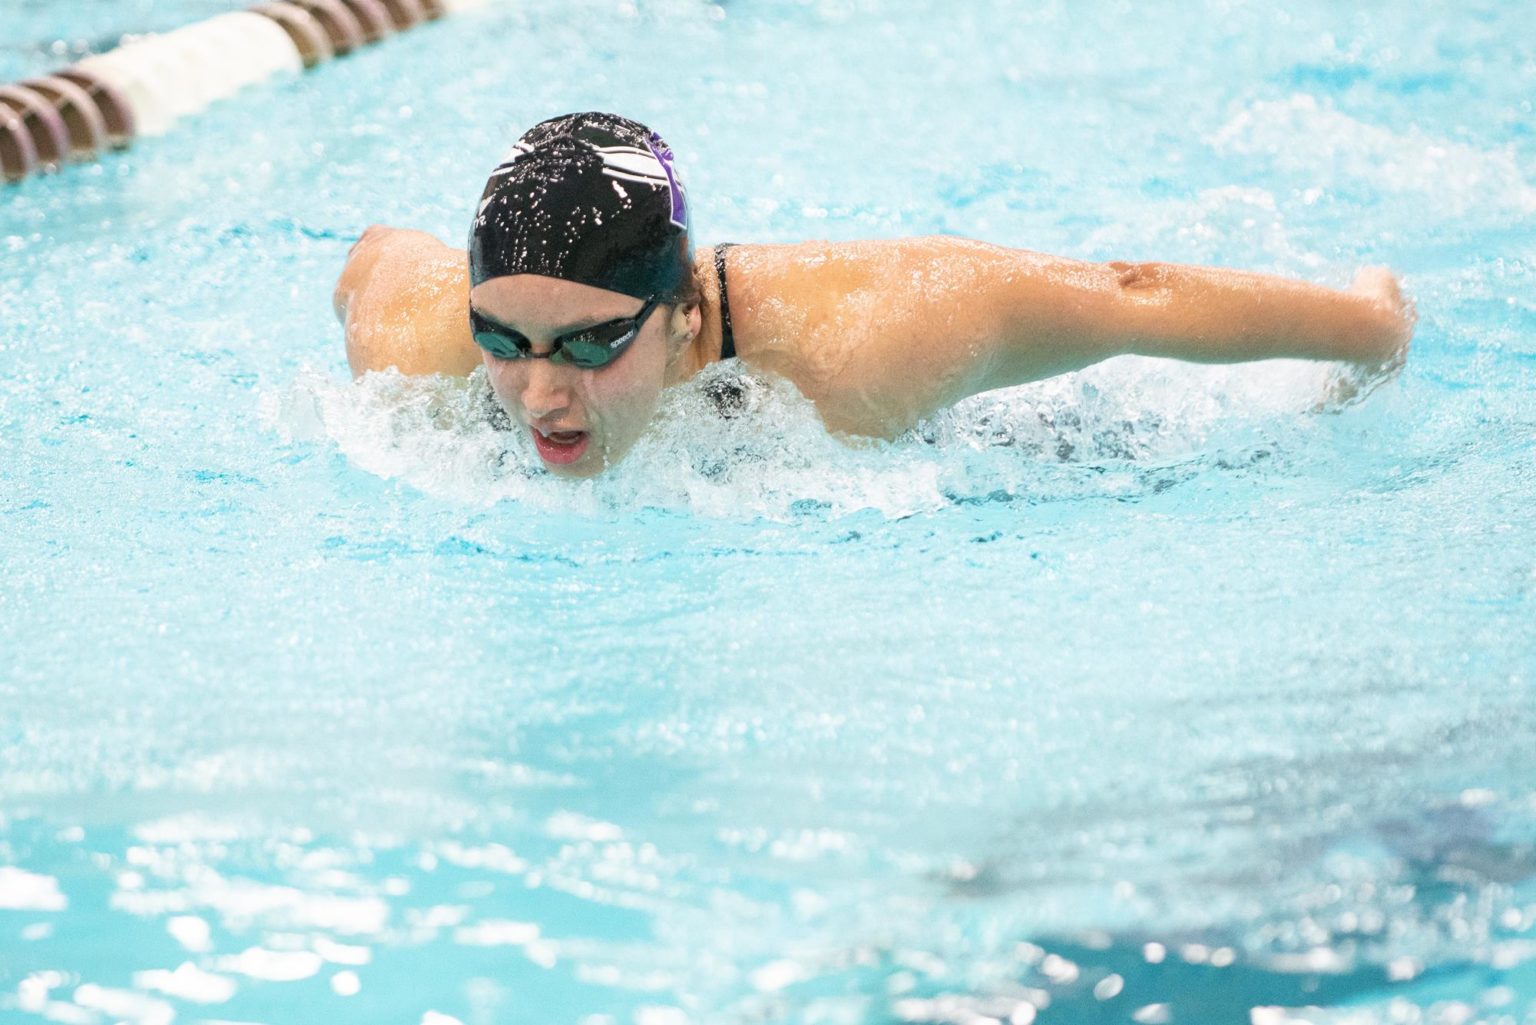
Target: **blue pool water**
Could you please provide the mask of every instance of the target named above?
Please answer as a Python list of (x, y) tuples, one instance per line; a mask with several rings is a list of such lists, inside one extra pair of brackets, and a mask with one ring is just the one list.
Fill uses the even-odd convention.
[[(449, 18), (317, 71), (249, 91), (126, 153), (0, 194), (0, 1022), (511, 1023), (1402, 1023), (1536, 1023), (1536, 92), (1536, 18), (1527, 4), (1190, 3), (540, 2)], [(1288, 363), (1205, 369), (1131, 358), (963, 405), (895, 443), (844, 449), (783, 383), (761, 381), (750, 420), (720, 421), (694, 387), (671, 395), (653, 434), (612, 477), (579, 486), (551, 480), (485, 423), (473, 385), (348, 378), (328, 294), (351, 239), (374, 220), (461, 237), (484, 175), (521, 126), (593, 106), (653, 122), (679, 153), (701, 242), (955, 233), (1076, 256), (1220, 263), (1343, 285), (1366, 262), (1398, 267), (1422, 318), (1407, 369), (1362, 403), (1320, 411), (1337, 368)], [(215, 2), (2, 3), (0, 80), (35, 73), (128, 31), (167, 27), (234, 7)]]

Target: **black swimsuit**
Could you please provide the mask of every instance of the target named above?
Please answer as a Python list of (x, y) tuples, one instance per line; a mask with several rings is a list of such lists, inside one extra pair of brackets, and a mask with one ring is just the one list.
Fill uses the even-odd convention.
[(719, 291), (719, 301), (722, 341), (720, 360), (732, 359), (736, 355), (729, 305), (726, 276), (725, 251), (735, 243), (722, 243), (715, 246), (714, 255)]

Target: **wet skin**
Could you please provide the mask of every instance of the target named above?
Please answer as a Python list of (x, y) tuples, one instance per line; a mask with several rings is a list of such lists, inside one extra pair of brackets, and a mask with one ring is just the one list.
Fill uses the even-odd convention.
[[(1361, 367), (1362, 380), (1385, 380), (1403, 364), (1415, 318), (1390, 271), (1367, 267), (1346, 291), (1244, 271), (1154, 263), (1090, 263), (946, 236), (873, 242), (738, 246), (729, 251), (728, 276), (737, 356), (754, 369), (787, 377), (813, 402), (829, 430), (844, 436), (890, 437), (969, 395), (1078, 370), (1113, 356), (1135, 354), (1214, 363), (1284, 358), (1342, 361)], [(646, 322), (634, 346), (614, 363), (596, 370), (554, 366), (546, 360), (500, 361), (481, 353), (468, 331), (469, 286), (465, 254), (419, 232), (373, 227), (355, 245), (336, 287), (335, 304), (354, 374), (393, 367), (405, 373), (465, 374), (484, 362), (499, 399), (515, 420), (542, 434), (541, 458), (554, 473), (590, 476), (623, 457), (654, 413), (662, 388), (686, 379), (720, 355), (720, 324), (712, 252), (702, 248), (695, 267), (703, 301), (691, 307), (660, 307)], [(640, 299), (552, 278), (517, 274), (481, 283), (472, 293), (476, 309), (541, 345), (573, 327), (634, 315)], [(574, 454), (574, 431), (588, 435), (585, 450)]]
[[(544, 464), (554, 473), (574, 477), (591, 476), (622, 458), (648, 425), (665, 386), (678, 380), (683, 347), (698, 333), (699, 308), (664, 304), (654, 308), (640, 325), (635, 340), (614, 362), (590, 370), (545, 359), (501, 359), (483, 350), (479, 351), (494, 393), (514, 422), (526, 427)], [(587, 285), (536, 275), (518, 275), (488, 280), (470, 290), (470, 302), (484, 316), (523, 335), (537, 355), (551, 353), (556, 338), (587, 327), (634, 316), (643, 304), (639, 299)]]

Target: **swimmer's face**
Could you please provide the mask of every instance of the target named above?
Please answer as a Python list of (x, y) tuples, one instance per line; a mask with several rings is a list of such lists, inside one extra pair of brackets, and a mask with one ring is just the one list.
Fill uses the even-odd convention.
[[(648, 425), (685, 344), (698, 329), (698, 307), (656, 306), (641, 324), (633, 343), (610, 364), (592, 369), (556, 363), (548, 359), (501, 359), (482, 349), (482, 357), (497, 398), (516, 424), (527, 430), (546, 469), (565, 477), (592, 477), (623, 457)], [(522, 335), (539, 354), (552, 352), (554, 339), (588, 327), (636, 316), (644, 304), (641, 299), (583, 284), (532, 274), (520, 274), (490, 279), (471, 289), (471, 305), (480, 315)]]

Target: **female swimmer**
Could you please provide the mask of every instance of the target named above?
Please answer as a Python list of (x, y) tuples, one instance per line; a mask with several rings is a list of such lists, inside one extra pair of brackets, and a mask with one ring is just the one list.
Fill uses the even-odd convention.
[(1156, 263), (1091, 263), (949, 237), (864, 242), (721, 246), (694, 255), (689, 238), (687, 200), (668, 147), (646, 127), (613, 115), (586, 112), (545, 121), (524, 134), (487, 183), (464, 253), (419, 232), (371, 227), (352, 249), (334, 297), (354, 374), (394, 367), (407, 374), (467, 374), (481, 363), (512, 424), (528, 430), (546, 468), (561, 475), (592, 476), (622, 458), (650, 422), (664, 388), (686, 380), (711, 362), (735, 356), (754, 369), (787, 377), (812, 401), (831, 432), (889, 438), (967, 396), (1081, 369), (1119, 354), (1141, 354), (1217, 364), (1284, 357), (1352, 362), (1379, 379), (1402, 366), (1415, 320), (1389, 271), (1367, 268), (1346, 292), (1255, 273)]

